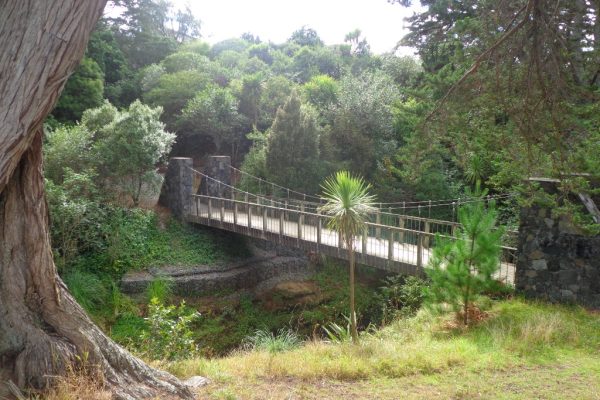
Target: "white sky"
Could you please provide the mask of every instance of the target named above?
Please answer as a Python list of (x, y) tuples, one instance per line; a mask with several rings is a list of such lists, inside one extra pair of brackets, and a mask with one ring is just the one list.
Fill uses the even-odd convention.
[[(315, 30), (326, 45), (343, 43), (345, 34), (358, 28), (371, 46), (372, 52), (379, 53), (391, 51), (406, 32), (404, 18), (413, 14), (418, 8), (407, 9), (397, 4), (392, 5), (385, 0), (248, 0), (173, 0), (174, 6), (179, 7), (189, 5), (194, 15), (202, 21), (201, 32), (204, 40), (212, 44), (228, 38), (238, 37), (246, 31), (259, 36), (262, 41), (271, 41), (275, 43), (282, 43), (291, 36), (292, 32), (305, 25)], [(412, 54), (412, 49), (402, 49), (401, 54)]]

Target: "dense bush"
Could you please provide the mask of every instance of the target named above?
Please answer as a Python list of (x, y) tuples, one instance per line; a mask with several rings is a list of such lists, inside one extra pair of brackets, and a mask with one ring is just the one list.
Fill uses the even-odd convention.
[(186, 306), (183, 301), (178, 307), (172, 305), (168, 306), (163, 305), (158, 299), (153, 298), (149, 304), (148, 317), (146, 318), (148, 329), (142, 331), (139, 335), (139, 341), (134, 344), (137, 350), (149, 358), (155, 360), (162, 359), (171, 361), (188, 358), (192, 357), (198, 353), (198, 347), (193, 338), (192, 324), (200, 318), (200, 314)]
[(404, 317), (413, 315), (418, 311), (422, 304), (424, 299), (424, 290), (426, 283), (421, 278), (410, 276), (394, 275), (384, 279), (384, 285), (380, 287), (378, 298), (381, 303), (382, 318), (382, 323), (386, 324), (390, 322), (398, 316)]

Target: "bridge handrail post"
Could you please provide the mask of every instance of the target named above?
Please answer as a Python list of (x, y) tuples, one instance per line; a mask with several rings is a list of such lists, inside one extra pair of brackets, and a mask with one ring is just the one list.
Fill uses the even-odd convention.
[(247, 224), (249, 232), (249, 234), (252, 227), (252, 207), (250, 203), (247, 203)]
[(224, 215), (225, 203), (224, 199), (220, 199), (220, 220), (221, 226), (224, 222)]
[(233, 209), (233, 213), (234, 225), (237, 225), (238, 221), (238, 202), (236, 201), (234, 201)]
[(403, 217), (399, 217), (399, 228), (401, 228), (401, 230), (399, 232), (399, 243), (404, 243), (405, 235), (404, 231), (402, 229), (406, 228), (405, 227), (405, 218)]
[(267, 216), (268, 210), (268, 209), (264, 204), (262, 208), (263, 210), (262, 214), (263, 216), (262, 227), (263, 235), (266, 231), (267, 233), (267, 227), (268, 223), (267, 219), (268, 215)]
[(388, 260), (393, 262), (394, 258), (394, 230), (393, 228), (389, 228), (388, 241)]
[(423, 245), (423, 234), (419, 232), (418, 234), (417, 232), (417, 267), (422, 269), (423, 265), (422, 259)]
[(280, 243), (283, 243), (284, 227), (284, 218), (285, 214), (284, 210), (280, 209), (279, 218), (279, 233)]
[(299, 244), (302, 239), (303, 233), (303, 229), (304, 215), (302, 214), (304, 211), (304, 204), (301, 204), (300, 208), (300, 212), (298, 216), (298, 232), (297, 234), (298, 238), (298, 242)]
[(212, 198), (208, 198), (208, 225), (211, 225), (212, 213)]
[[(319, 215), (317, 218), (317, 252), (320, 252), (321, 240), (323, 239), (321, 238), (322, 232), (322, 223), (321, 216)], [(317, 214), (321, 214), (319, 210)]]
[(368, 229), (369, 228), (365, 227), (362, 233), (362, 238), (361, 242), (362, 247), (361, 250), (363, 258), (363, 262), (364, 261), (367, 254), (367, 247), (368, 233)]
[(425, 222), (425, 227), (424, 231), (426, 234), (424, 238), (424, 246), (425, 248), (429, 248), (430, 246), (430, 239), (428, 233), (430, 233), (430, 222), (428, 221)]
[(378, 227), (376, 227), (376, 237), (377, 239), (381, 239), (381, 228), (378, 226), (381, 225), (381, 213), (379, 209), (376, 212), (376, 225), (377, 223)]
[(196, 210), (196, 213), (197, 217), (200, 217), (199, 206), (199, 201), (198, 197), (194, 197), (195, 206)]

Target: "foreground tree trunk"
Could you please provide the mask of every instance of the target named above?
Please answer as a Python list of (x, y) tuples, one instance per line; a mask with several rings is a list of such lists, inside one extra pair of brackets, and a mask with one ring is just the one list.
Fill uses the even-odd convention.
[(355, 305), (355, 255), (353, 243), (353, 237), (346, 239), (346, 245), (348, 250), (349, 266), (350, 304), (350, 316), (351, 334), (352, 340), (354, 344), (358, 344), (358, 336), (356, 316)]
[(48, 216), (42, 171), (42, 122), (53, 106), (68, 77), (82, 55), (89, 35), (101, 13), (106, 0), (0, 0), (0, 377), (14, 382), (20, 387), (45, 387), (56, 376), (64, 373), (68, 366), (84, 361), (89, 365), (97, 366), (104, 377), (106, 385), (118, 398), (134, 399), (156, 397), (192, 397), (189, 389), (171, 375), (152, 369), (117, 345), (95, 326), (69, 293), (57, 274), (53, 261), (48, 231)]

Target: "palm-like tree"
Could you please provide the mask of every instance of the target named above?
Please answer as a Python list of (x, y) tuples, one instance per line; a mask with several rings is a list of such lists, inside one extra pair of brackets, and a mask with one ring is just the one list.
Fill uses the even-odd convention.
[(355, 264), (354, 257), (354, 237), (363, 232), (369, 214), (377, 211), (374, 205), (375, 197), (367, 193), (371, 187), (361, 177), (353, 176), (347, 171), (340, 171), (324, 181), (322, 187), (323, 191), (322, 200), (326, 201), (318, 210), (331, 217), (328, 223), (329, 228), (336, 231), (340, 234), (348, 252), (350, 280), (350, 316), (352, 340), (357, 344), (358, 336), (356, 322), (354, 286), (354, 269)]

